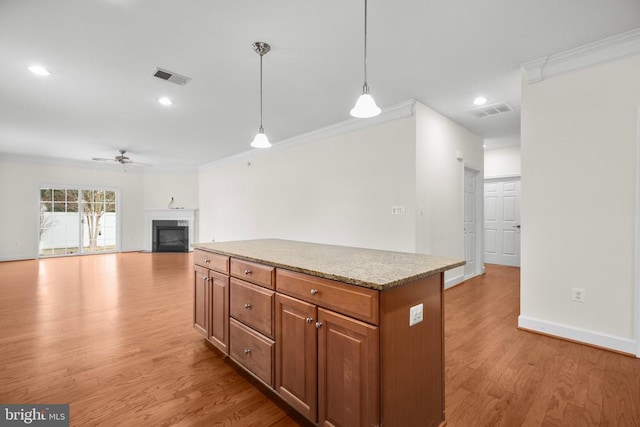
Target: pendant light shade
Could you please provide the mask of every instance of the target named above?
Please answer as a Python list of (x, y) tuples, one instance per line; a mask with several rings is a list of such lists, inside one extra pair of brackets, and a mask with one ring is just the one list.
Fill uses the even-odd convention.
[(250, 145), (255, 148), (268, 148), (272, 146), (264, 132), (262, 128), (260, 128), (260, 130), (256, 135)]
[(255, 148), (268, 148), (272, 146), (264, 132), (262, 121), (263, 112), (262, 103), (263, 105), (262, 86), (262, 57), (270, 51), (270, 45), (266, 43), (262, 42), (254, 42), (252, 45), (253, 50), (260, 55), (260, 124), (259, 131), (256, 135), (250, 145)]
[(363, 87), (363, 92), (358, 99), (354, 107), (350, 112), (351, 116), (358, 118), (368, 118), (376, 116), (381, 113), (381, 109), (376, 105), (375, 101), (372, 96), (368, 92), (368, 88), (365, 83), (365, 87)]
[(367, 81), (367, 0), (365, 0), (364, 15), (364, 82), (362, 92), (354, 107), (350, 112), (351, 116), (358, 118), (368, 118), (376, 116), (381, 113), (381, 109), (376, 104), (374, 99), (369, 93), (369, 87)]

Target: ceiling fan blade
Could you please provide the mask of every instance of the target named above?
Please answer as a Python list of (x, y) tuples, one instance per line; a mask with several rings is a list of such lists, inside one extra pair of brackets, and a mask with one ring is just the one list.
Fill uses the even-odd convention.
[(119, 150), (120, 155), (116, 156), (113, 158), (106, 158), (92, 157), (92, 160), (96, 161), (105, 162), (113, 162), (118, 163), (122, 165), (127, 165), (129, 164), (141, 166), (152, 166), (151, 164), (140, 162), (134, 161), (124, 154), (127, 152), (124, 150)]

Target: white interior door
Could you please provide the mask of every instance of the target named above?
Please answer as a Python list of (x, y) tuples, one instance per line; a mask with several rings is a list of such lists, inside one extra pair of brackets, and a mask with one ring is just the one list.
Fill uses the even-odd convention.
[(476, 225), (476, 179), (479, 172), (465, 168), (464, 191), (464, 231), (465, 253), (465, 279), (475, 275), (477, 266), (476, 246), (477, 242)]
[(506, 180), (489, 180), (484, 183), (484, 204), (485, 210), (484, 221), (485, 243), (485, 262), (495, 264), (513, 266), (520, 266), (520, 179), (510, 179)]

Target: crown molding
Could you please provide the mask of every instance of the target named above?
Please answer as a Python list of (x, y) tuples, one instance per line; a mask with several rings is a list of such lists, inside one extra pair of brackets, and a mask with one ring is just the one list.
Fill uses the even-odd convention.
[(526, 80), (528, 84), (538, 83), (550, 77), (598, 64), (613, 61), (628, 56), (640, 53), (640, 28), (639, 28), (575, 48), (557, 53), (525, 63), (521, 66), (526, 72)]
[(375, 117), (366, 119), (351, 118), (328, 126), (275, 143), (268, 149), (254, 149), (199, 166), (200, 171), (213, 169), (221, 165), (254, 158), (257, 156), (266, 154), (304, 144), (309, 143), (358, 130), (398, 119), (409, 118), (415, 115), (416, 99), (409, 99), (409, 100), (384, 108), (381, 114)]

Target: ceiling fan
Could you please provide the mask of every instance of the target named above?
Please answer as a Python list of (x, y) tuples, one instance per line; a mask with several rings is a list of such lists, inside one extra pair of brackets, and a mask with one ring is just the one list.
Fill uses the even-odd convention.
[(114, 158), (101, 158), (93, 157), (92, 160), (97, 161), (110, 161), (125, 165), (126, 164), (142, 165), (147, 166), (151, 166), (151, 165), (144, 163), (132, 161), (129, 157), (125, 155), (127, 150), (118, 150), (120, 154), (115, 156)]

